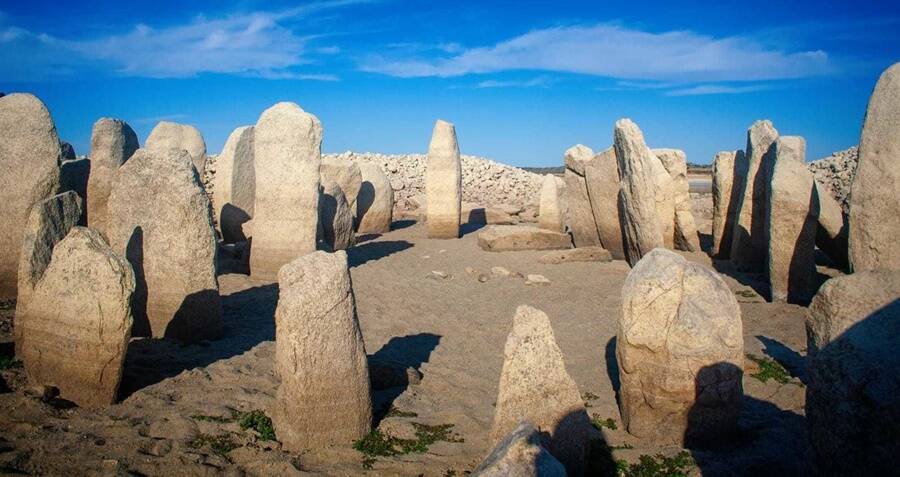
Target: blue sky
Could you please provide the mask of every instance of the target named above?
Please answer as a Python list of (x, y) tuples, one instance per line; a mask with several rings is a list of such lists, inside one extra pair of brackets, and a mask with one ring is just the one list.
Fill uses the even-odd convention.
[(709, 163), (717, 151), (744, 147), (746, 129), (755, 119), (770, 118), (781, 133), (805, 136), (810, 161), (857, 143), (868, 97), (881, 71), (900, 59), (900, 1), (850, 2), (719, 1), (712, 5), (671, 2), (590, 2), (339, 0), (313, 2), (205, 1), (0, 1), (0, 92), (25, 91), (38, 95), (51, 110), (61, 137), (73, 144), (80, 155), (88, 152), (92, 122), (103, 116), (122, 118), (134, 127), (142, 142), (157, 121), (167, 119), (196, 125), (204, 134), (209, 152), (218, 152), (232, 129), (255, 122), (261, 112), (276, 101), (294, 101), (320, 118), (325, 128), (323, 151), (425, 152), (435, 118), (455, 122), (462, 152), (521, 166), (559, 166), (564, 149), (581, 142), (597, 150), (611, 145), (613, 124), (619, 117), (631, 117), (640, 125), (650, 146), (684, 148), (690, 162)]

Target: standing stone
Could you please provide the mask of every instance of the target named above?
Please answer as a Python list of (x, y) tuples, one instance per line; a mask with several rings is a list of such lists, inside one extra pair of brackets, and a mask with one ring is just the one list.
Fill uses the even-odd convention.
[(86, 213), (88, 225), (102, 234), (106, 234), (108, 217), (108, 199), (112, 184), (120, 167), (130, 158), (139, 147), (137, 135), (129, 125), (122, 120), (109, 118), (102, 118), (94, 123), (92, 132), (90, 158), (91, 169), (88, 181), (88, 189), (86, 201)]
[(432, 238), (458, 238), (461, 212), (461, 168), (458, 144), (454, 125), (439, 119), (435, 124), (428, 152), (425, 182), (427, 201), (427, 218), (428, 236)]
[(711, 253), (713, 257), (727, 260), (730, 256), (736, 211), (739, 200), (737, 196), (741, 188), (740, 178), (743, 174), (741, 170), (745, 169), (747, 164), (742, 150), (735, 151), (724, 151), (717, 153), (713, 163), (712, 191), (713, 201), (712, 234), (713, 244)]
[(254, 131), (254, 156), (256, 180), (256, 194), (253, 219), (253, 238), (250, 257), (251, 273), (256, 278), (267, 280), (275, 279), (280, 267), (302, 255), (315, 251), (318, 219), (319, 187), (319, 168), (321, 155), (322, 127), (317, 117), (304, 111), (295, 103), (281, 102), (262, 112)]
[(779, 135), (769, 120), (755, 122), (748, 131), (748, 137), (746, 150), (747, 172), (741, 180), (742, 188), (740, 192), (732, 240), (730, 259), (732, 263), (739, 271), (760, 272), (765, 269), (767, 249), (766, 234), (766, 207), (768, 179), (766, 172), (771, 170), (775, 159), (773, 146)]
[(676, 253), (657, 248), (645, 256), (629, 273), (622, 291), (622, 308), (616, 341), (616, 355), (621, 382), (620, 407), (623, 422), (631, 435), (661, 443), (687, 444), (713, 440), (735, 429), (741, 405), (742, 389), (743, 342), (740, 309), (732, 292), (718, 274), (698, 264), (689, 262)]
[(168, 149), (185, 150), (190, 155), (192, 163), (202, 178), (204, 173), (206, 160), (206, 144), (200, 132), (196, 127), (167, 121), (160, 121), (151, 132), (145, 143), (144, 148), (163, 151)]
[(522, 304), (517, 309), (504, 351), (505, 358), (501, 375), (494, 419), (490, 436), (492, 442), (498, 443), (524, 420), (531, 422), (543, 433), (548, 433), (547, 450), (564, 465), (569, 475), (580, 476), (585, 471), (590, 423), (577, 385), (567, 372), (562, 354), (556, 342), (549, 319), (544, 312)]
[[(87, 190), (91, 167), (91, 161), (86, 158), (63, 161), (60, 165), (60, 185), (58, 190), (60, 193), (70, 191), (75, 192), (81, 199), (83, 204), (87, 197)], [(83, 226), (86, 225), (86, 208), (82, 205), (81, 214), (78, 224)]]
[(806, 143), (801, 136), (781, 136), (774, 145), (776, 158), (768, 189), (767, 210), (768, 234), (767, 271), (770, 287), (770, 300), (802, 304), (808, 303), (816, 292), (817, 278), (815, 259), (815, 241), (818, 213), (818, 206), (814, 194), (814, 177), (805, 164)]
[(366, 162), (360, 162), (358, 166), (360, 171), (362, 182), (356, 200), (356, 214), (358, 225), (357, 230), (358, 234), (380, 234), (389, 232), (391, 228), (394, 197), (393, 189), (387, 176), (378, 165)]
[(863, 475), (897, 475), (897, 457), (900, 453), (900, 356), (897, 352), (897, 344), (900, 340), (900, 271), (863, 271), (829, 280), (822, 287), (810, 305), (807, 321), (808, 351), (807, 366), (809, 379), (806, 390), (806, 417), (813, 457), (815, 475), (832, 476)]
[(62, 161), (76, 160), (77, 158), (74, 148), (70, 143), (61, 140), (60, 143), (61, 154), (60, 156)]
[[(32, 209), (24, 229), (18, 272), (18, 295), (16, 305), (17, 316), (21, 316), (30, 300), (35, 287), (43, 275), (51, 260), (54, 248), (78, 222), (81, 215), (82, 201), (75, 192), (69, 191), (49, 198), (36, 204)], [(14, 329), (16, 340), (16, 349), (20, 350), (21, 338), (21, 329), (17, 325)]]
[(334, 182), (339, 186), (351, 208), (351, 212), (355, 212), (356, 208), (356, 200), (362, 185), (362, 177), (359, 165), (354, 161), (331, 158), (322, 158), (320, 169), (320, 183)]
[(687, 177), (687, 165), (686, 156), (683, 151), (675, 149), (654, 149), (652, 151), (660, 161), (671, 178), (674, 192), (674, 245), (677, 249), (686, 251), (697, 252), (701, 250), (696, 224), (693, 216), (690, 196), (689, 183)]
[(279, 296), (275, 317), (276, 325), (276, 371), (282, 378), (271, 413), (278, 437), (285, 449), (294, 452), (334, 445), (346, 445), (370, 433), (372, 419), (372, 402), (367, 357), (357, 317), (345, 251), (328, 253), (320, 251), (305, 255), (284, 266), (278, 274)]
[(816, 246), (832, 259), (839, 268), (845, 269), (849, 266), (848, 249), (848, 233), (849, 225), (847, 216), (843, 211), (840, 204), (836, 201), (826, 188), (815, 181), (815, 193), (819, 210), (818, 225), (816, 233)]
[(17, 274), (24, 227), (33, 205), (56, 194), (60, 180), (60, 144), (55, 126), (48, 110), (39, 99), (29, 94), (11, 94), (0, 98), (0, 218), (4, 222), (0, 228), (0, 301), (15, 298), (17, 294)]
[(22, 327), (25, 344), (20, 355), (29, 379), (34, 384), (53, 386), (59, 389), (61, 397), (87, 408), (101, 407), (115, 402), (121, 378), (133, 320), (131, 302), (135, 287), (135, 278), (130, 265), (124, 258), (114, 253), (97, 232), (83, 227), (76, 227), (56, 246), (51, 262), (34, 290), (33, 298), (22, 315), (17, 316), (16, 328)]
[(900, 270), (900, 221), (897, 216), (900, 206), (900, 63), (896, 63), (882, 74), (869, 101), (860, 141), (858, 167), (851, 188), (850, 204), (849, 235), (850, 264), (853, 271), (876, 270)]
[(521, 422), (514, 430), (502, 439), (485, 459), (472, 473), (472, 477), (566, 477), (566, 470), (561, 463), (542, 447), (540, 434), (533, 424), (526, 422)]
[(345, 250), (354, 244), (355, 239), (353, 227), (354, 218), (349, 205), (340, 186), (334, 182), (323, 183), (319, 198), (320, 225), (322, 232), (322, 239), (331, 251), (340, 250)]
[(220, 154), (216, 160), (216, 170), (213, 189), (213, 205), (224, 243), (232, 243), (247, 240), (241, 226), (253, 217), (256, 184), (254, 162), (254, 126), (244, 126), (236, 129), (230, 134)]
[(120, 168), (109, 195), (107, 233), (112, 249), (126, 258), (132, 265), (136, 277), (134, 335), (172, 338), (185, 343), (217, 338), (222, 333), (222, 313), (215, 267), (216, 243), (212, 222), (210, 203), (188, 153), (183, 150), (150, 150), (141, 148)]
[(625, 259), (619, 204), (620, 176), (614, 147), (597, 154), (589, 161), (584, 164), (585, 178), (594, 219), (603, 248), (609, 250), (613, 257), (619, 260)]
[(540, 195), (538, 223), (540, 228), (561, 233), (565, 233), (565, 216), (566, 212), (565, 199), (565, 184), (564, 180), (552, 174), (547, 174), (544, 178)]
[(567, 223), (576, 247), (602, 246), (595, 221), (585, 175), (585, 163), (591, 161), (594, 156), (593, 151), (584, 145), (579, 144), (568, 149), (564, 154), (565, 174), (565, 201), (567, 205)]

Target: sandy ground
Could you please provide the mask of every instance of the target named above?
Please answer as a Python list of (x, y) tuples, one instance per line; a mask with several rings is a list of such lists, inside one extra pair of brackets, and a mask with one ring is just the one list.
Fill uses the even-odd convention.
[[(7, 388), (0, 397), (0, 472), (57, 475), (300, 475), (461, 475), (473, 469), (489, 450), (488, 440), (505, 342), (516, 306), (527, 303), (547, 312), (569, 371), (584, 394), (589, 414), (616, 421), (617, 429), (595, 433), (594, 471), (612, 459), (636, 460), (643, 454), (675, 454), (682, 449), (657, 447), (638, 441), (623, 431), (616, 402), (617, 374), (613, 347), (621, 287), (629, 269), (625, 262), (539, 265), (540, 252), (487, 253), (477, 247), (475, 226), (460, 240), (426, 239), (423, 227), (405, 221), (389, 234), (369, 238), (350, 251), (352, 280), (366, 349), (379, 371), (373, 375), (378, 420), (394, 409), (382, 425), (415, 422), (432, 425), (451, 424), (459, 442), (436, 442), (425, 452), (378, 458), (364, 467), (363, 456), (349, 445), (294, 455), (282, 452), (277, 442), (259, 440), (252, 430), (243, 430), (234, 422), (212, 422), (209, 417), (227, 417), (236, 411), (266, 410), (274, 397), (278, 381), (273, 374), (276, 285), (252, 281), (244, 275), (226, 274), (220, 277), (227, 335), (219, 341), (183, 346), (162, 340), (136, 339), (129, 350), (120, 403), (96, 412), (68, 406), (65, 401), (31, 396), (20, 367), (1, 371)], [(741, 304), (746, 352), (780, 361), (794, 376), (785, 384), (744, 376), (745, 397), (739, 433), (715, 449), (690, 449), (697, 465), (693, 473), (707, 475), (798, 475), (804, 472), (808, 455), (804, 414), (803, 359), (805, 352), (804, 307), (765, 303), (754, 291), (759, 277), (738, 275), (726, 278)], [(527, 286), (523, 278), (493, 277), (483, 283), (467, 267), (489, 275), (492, 266), (502, 266), (513, 272), (542, 274), (552, 281), (548, 286)], [(226, 435), (237, 448), (217, 454), (203, 437)], [(421, 380), (404, 381), (406, 367), (418, 370)], [(712, 264), (705, 254), (685, 254), (692, 260)], [(709, 232), (708, 220), (700, 220), (701, 231)], [(435, 276), (434, 270), (450, 274), (446, 279)], [(11, 343), (4, 344), (3, 353), (11, 354)]]

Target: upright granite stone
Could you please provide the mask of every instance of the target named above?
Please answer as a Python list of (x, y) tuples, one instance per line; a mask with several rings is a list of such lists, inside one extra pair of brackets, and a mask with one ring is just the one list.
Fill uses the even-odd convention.
[(826, 188), (816, 181), (814, 191), (819, 208), (818, 225), (816, 233), (816, 246), (826, 254), (838, 267), (845, 269), (849, 267), (848, 246), (848, 236), (849, 228), (848, 217), (843, 211), (840, 204), (836, 201)]
[(129, 125), (122, 120), (109, 118), (102, 118), (95, 122), (92, 129), (90, 159), (90, 171), (86, 201), (86, 213), (88, 225), (104, 235), (107, 229), (108, 213), (108, 200), (112, 184), (120, 167), (130, 158), (139, 147), (137, 135)]
[(690, 196), (689, 183), (687, 177), (687, 166), (686, 155), (683, 151), (675, 149), (656, 149), (651, 150), (661, 162), (671, 178), (674, 191), (674, 245), (677, 249), (686, 251), (697, 252), (701, 250), (696, 224), (693, 216)]
[(114, 253), (97, 231), (76, 226), (56, 247), (51, 262), (35, 288), (33, 297), (22, 315), (17, 316), (16, 328), (23, 327), (24, 345), (20, 355), (30, 382), (37, 384), (59, 388), (61, 397), (86, 408), (95, 408), (115, 403), (133, 322), (131, 302), (135, 287), (135, 279), (131, 266), (124, 258)]
[(862, 475), (895, 475), (897, 471), (897, 457), (900, 453), (900, 355), (896, 352), (900, 338), (900, 271), (863, 271), (829, 280), (821, 288), (810, 306), (807, 319), (808, 353), (807, 361), (806, 416), (813, 458), (814, 475), (833, 476)]
[(0, 98), (0, 218), (3, 222), (0, 234), (0, 300), (14, 299), (17, 294), (17, 274), (24, 227), (33, 205), (56, 194), (60, 180), (60, 143), (55, 126), (48, 110), (39, 99), (29, 94), (14, 93)]
[(108, 199), (109, 219), (107, 225), (107, 235), (112, 249), (130, 262), (134, 270), (136, 282), (133, 331), (135, 336), (168, 337), (184, 342), (192, 342), (220, 337), (222, 330), (222, 313), (215, 267), (216, 241), (212, 223), (210, 203), (188, 153), (182, 149), (152, 150), (141, 148), (120, 168)]
[(393, 189), (389, 179), (378, 165), (361, 161), (358, 165), (362, 180), (361, 186), (355, 202), (357, 222), (357, 233), (362, 234), (380, 234), (389, 232), (392, 220), (394, 198)]
[(351, 208), (351, 212), (355, 214), (356, 206), (356, 200), (362, 185), (362, 176), (359, 165), (354, 161), (331, 158), (323, 158), (320, 167), (320, 183), (334, 182), (339, 186)]
[[(91, 161), (87, 158), (79, 159), (62, 161), (60, 165), (60, 183), (58, 191), (59, 193), (70, 191), (76, 193), (84, 204), (87, 196), (87, 190), (91, 166)], [(84, 205), (81, 208), (81, 217), (79, 218), (78, 225), (86, 226), (86, 209)]]
[(566, 221), (576, 247), (595, 246), (602, 246), (594, 216), (585, 175), (585, 164), (593, 159), (594, 155), (593, 150), (583, 145), (579, 144), (568, 149), (564, 155), (565, 173), (564, 177), (565, 187), (565, 201), (567, 205), (567, 216)]
[(77, 158), (74, 148), (71, 144), (65, 141), (60, 140), (61, 158), (62, 161), (76, 160)]
[(253, 217), (256, 183), (254, 163), (254, 126), (243, 126), (234, 130), (229, 136), (220, 154), (216, 160), (216, 172), (214, 177), (213, 198), (214, 211), (224, 242), (231, 243), (247, 240), (241, 226)]
[[(21, 316), (30, 300), (36, 285), (43, 275), (51, 260), (54, 248), (78, 223), (81, 213), (82, 201), (75, 192), (70, 191), (54, 196), (38, 203), (33, 207), (25, 226), (18, 270), (18, 295), (16, 305), (17, 316)], [(21, 327), (15, 326), (14, 333), (16, 340), (16, 350), (20, 349)]]
[(714, 258), (726, 259), (730, 257), (736, 212), (739, 200), (737, 196), (741, 187), (741, 181), (740, 177), (744, 175), (743, 169), (747, 166), (743, 150), (723, 151), (716, 154), (713, 164), (712, 191), (713, 204), (712, 233), (713, 242), (711, 254)]
[(567, 475), (564, 466), (546, 450), (542, 446), (540, 434), (533, 424), (523, 421), (511, 432), (502, 439), (485, 459), (472, 473), (472, 477), (563, 477)]
[(435, 124), (428, 152), (425, 181), (427, 204), (427, 219), (428, 236), (432, 238), (458, 238), (461, 213), (461, 168), (458, 144), (454, 125), (439, 119)]
[(597, 154), (589, 161), (584, 164), (585, 178), (592, 211), (602, 247), (609, 250), (613, 257), (619, 260), (625, 259), (619, 203), (620, 177), (616, 155), (614, 148), (610, 148)]
[(204, 173), (207, 153), (205, 142), (200, 132), (196, 127), (167, 121), (160, 121), (151, 132), (144, 145), (145, 149), (164, 151), (168, 149), (185, 150), (190, 155), (192, 163), (202, 178)]
[(542, 185), (539, 202), (539, 210), (538, 223), (540, 228), (561, 233), (565, 233), (565, 218), (566, 214), (565, 195), (565, 181), (562, 179), (552, 174), (547, 174), (544, 178)]
[(262, 112), (254, 131), (254, 156), (256, 180), (256, 193), (253, 220), (253, 238), (250, 258), (251, 274), (258, 279), (275, 280), (280, 267), (302, 255), (315, 251), (318, 219), (319, 187), (319, 168), (321, 155), (322, 127), (317, 117), (304, 111), (294, 103), (281, 102)]
[(770, 171), (775, 160), (773, 145), (778, 137), (778, 133), (769, 120), (755, 122), (749, 130), (746, 150), (747, 170), (741, 180), (742, 189), (738, 195), (739, 199), (732, 237), (732, 246), (730, 256), (731, 262), (738, 270), (752, 272), (761, 272), (765, 270), (767, 249), (766, 234), (766, 201), (768, 197), (767, 187), (769, 182), (766, 171)]
[(372, 422), (372, 401), (367, 357), (357, 317), (345, 251), (339, 251), (332, 254), (320, 251), (305, 255), (284, 266), (279, 273), (279, 297), (275, 315), (276, 329), (276, 371), (282, 379), (270, 413), (278, 437), (285, 449), (294, 452), (334, 445), (347, 445), (369, 433)]
[(767, 272), (770, 288), (769, 298), (773, 301), (784, 301), (800, 304), (807, 304), (815, 294), (817, 286), (817, 277), (815, 259), (815, 241), (819, 206), (815, 198), (814, 179), (805, 162), (806, 143), (801, 136), (781, 136), (774, 145), (776, 158), (768, 187), (767, 212), (768, 233)]
[(850, 264), (853, 271), (876, 270), (900, 270), (900, 221), (897, 216), (900, 206), (900, 63), (896, 63), (882, 74), (870, 98), (860, 140), (858, 168), (851, 187), (849, 229)]
[(735, 430), (741, 405), (744, 352), (740, 309), (732, 292), (718, 274), (665, 249), (656, 249), (647, 254), (629, 273), (622, 291), (622, 308), (616, 341), (616, 355), (621, 382), (620, 395), (621, 416), (628, 432), (638, 437), (661, 443), (688, 444), (710, 441)]
[(580, 476), (585, 471), (590, 423), (577, 385), (567, 372), (562, 354), (556, 342), (549, 319), (545, 313), (529, 306), (523, 305), (518, 307), (504, 350), (505, 358), (501, 375), (494, 419), (490, 436), (492, 442), (498, 443), (524, 420), (531, 422), (543, 433), (548, 433), (546, 449), (564, 465), (569, 475)]
[(320, 227), (322, 231), (322, 239), (331, 251), (340, 250), (345, 250), (354, 244), (355, 240), (353, 226), (354, 218), (349, 205), (340, 186), (334, 182), (323, 183), (319, 198)]

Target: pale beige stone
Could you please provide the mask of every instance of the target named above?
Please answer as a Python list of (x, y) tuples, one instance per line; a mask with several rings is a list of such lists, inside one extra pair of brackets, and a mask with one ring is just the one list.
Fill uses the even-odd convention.
[(17, 316), (16, 328), (23, 327), (24, 344), (20, 355), (31, 383), (57, 387), (62, 398), (72, 401), (82, 407), (93, 408), (110, 404), (116, 401), (133, 320), (131, 302), (136, 282), (131, 266), (123, 257), (114, 253), (97, 232), (83, 227), (75, 227), (55, 248), (51, 262), (34, 290), (33, 298), (22, 315)]
[(765, 212), (768, 195), (768, 182), (767, 172), (771, 170), (775, 159), (773, 146), (779, 134), (770, 121), (764, 119), (753, 124), (748, 131), (745, 155), (748, 167), (739, 171), (743, 173), (740, 181), (736, 180), (734, 186), (741, 184), (736, 215), (732, 237), (732, 244), (730, 259), (733, 266), (741, 271), (760, 272), (765, 269), (767, 249), (766, 224)]
[(222, 314), (215, 267), (216, 241), (212, 221), (210, 202), (201, 185), (189, 154), (182, 149), (151, 150), (141, 148), (120, 168), (108, 199), (109, 218), (107, 233), (112, 250), (128, 259), (134, 269), (136, 284), (133, 332), (135, 336), (168, 337), (186, 342), (217, 338), (222, 332)]
[(357, 234), (380, 234), (389, 232), (391, 227), (393, 210), (394, 196), (390, 181), (387, 176), (378, 165), (361, 161), (358, 165), (362, 181), (355, 203), (358, 226)]
[(730, 257), (733, 232), (740, 186), (739, 177), (744, 174), (741, 170), (747, 166), (743, 151), (723, 151), (716, 154), (713, 164), (712, 181), (713, 214), (712, 223), (712, 235), (713, 243), (711, 253), (714, 258), (725, 259)]
[(629, 273), (622, 291), (622, 308), (616, 341), (616, 357), (621, 381), (620, 409), (623, 422), (628, 432), (635, 436), (659, 443), (687, 444), (715, 439), (736, 429), (742, 395), (742, 369), (744, 354), (740, 308), (731, 290), (718, 274), (701, 265), (689, 262), (674, 252), (659, 248), (645, 255)]
[(510, 225), (518, 223), (518, 217), (509, 214), (505, 209), (499, 207), (485, 206), (473, 203), (466, 202), (462, 202), (461, 209), (461, 220), (463, 224), (478, 225), (484, 224), (501, 225)]
[(521, 225), (490, 225), (478, 234), (478, 244), (483, 250), (495, 252), (523, 250), (551, 250), (571, 248), (571, 241), (568, 235), (531, 226)]
[(567, 473), (561, 463), (542, 447), (540, 434), (533, 424), (523, 421), (512, 431), (501, 440), (484, 460), (472, 473), (472, 477), (565, 477)]
[(608, 262), (612, 260), (612, 256), (610, 252), (600, 247), (580, 247), (574, 249), (554, 251), (548, 253), (540, 257), (538, 262), (545, 264), (557, 264), (575, 262)]
[(362, 185), (362, 177), (360, 168), (357, 162), (333, 158), (323, 158), (320, 167), (320, 183), (335, 182), (341, 189), (352, 211), (355, 213), (356, 207), (356, 200)]
[(372, 402), (367, 357), (356, 313), (355, 304), (345, 251), (330, 253), (319, 251), (301, 257), (286, 265), (279, 272), (279, 298), (276, 310), (276, 371), (282, 376), (271, 414), (278, 438), (285, 449), (295, 452), (335, 445), (348, 445), (367, 434), (372, 426)]
[(513, 322), (513, 327), (507, 339), (504, 352), (504, 363), (500, 378), (495, 414), (490, 435), (491, 442), (498, 443), (524, 420), (531, 422), (543, 433), (548, 433), (547, 450), (564, 465), (569, 475), (583, 475), (586, 463), (590, 423), (577, 385), (567, 372), (562, 354), (556, 342), (550, 320), (544, 312), (526, 305), (518, 306)]
[[(58, 189), (58, 193), (72, 191), (76, 193), (84, 203), (88, 195), (87, 191), (91, 166), (91, 161), (87, 158), (80, 158), (82, 159), (64, 160), (60, 165), (60, 184)], [(87, 224), (86, 220), (86, 207), (82, 207), (82, 215), (79, 221), (79, 225), (85, 226)]]
[(568, 149), (564, 154), (565, 172), (564, 178), (565, 186), (565, 201), (567, 205), (567, 211), (566, 222), (576, 247), (593, 246), (601, 246), (601, 241), (594, 217), (585, 176), (585, 163), (592, 160), (594, 155), (592, 150), (584, 145), (579, 144)]
[(687, 164), (686, 155), (683, 151), (675, 149), (653, 149), (652, 152), (656, 155), (671, 178), (674, 192), (674, 247), (680, 250), (695, 252), (701, 251), (698, 233), (692, 210), (689, 185), (687, 178)]
[(544, 178), (540, 195), (538, 224), (540, 228), (556, 232), (565, 233), (565, 219), (567, 208), (565, 204), (565, 181), (559, 177), (552, 174), (547, 174)]
[(848, 246), (848, 236), (849, 228), (848, 217), (843, 211), (840, 205), (826, 189), (816, 180), (814, 190), (819, 208), (818, 227), (816, 233), (816, 246), (832, 259), (838, 267), (845, 268), (849, 267)]
[(253, 237), (250, 262), (252, 276), (266, 280), (274, 280), (281, 266), (316, 249), (316, 236), (318, 220), (319, 170), (321, 153), (322, 127), (318, 119), (293, 103), (282, 102), (273, 106), (262, 113), (254, 129), (254, 157), (256, 180), (256, 193), (253, 218)]
[(439, 119), (435, 124), (431, 141), (429, 146), (425, 178), (425, 184), (427, 200), (427, 222), (428, 236), (432, 238), (458, 238), (461, 213), (461, 182), (462, 178), (459, 149), (454, 125)]
[(340, 186), (334, 182), (323, 183), (319, 198), (320, 225), (322, 232), (322, 239), (331, 251), (338, 250), (345, 250), (355, 243), (355, 237), (353, 228), (354, 218), (349, 205)]
[(24, 227), (33, 205), (56, 194), (60, 183), (60, 143), (54, 123), (45, 105), (33, 95), (16, 93), (0, 97), (0, 218), (3, 222), (0, 234), (0, 300), (14, 299), (17, 294), (17, 275)]
[(849, 237), (850, 263), (853, 271), (876, 270), (900, 270), (900, 222), (897, 215), (900, 210), (900, 63), (896, 63), (882, 74), (870, 98), (860, 140), (858, 168), (851, 187), (850, 204)]
[(243, 224), (252, 219), (254, 208), (256, 182), (254, 162), (254, 126), (243, 126), (234, 130), (229, 136), (220, 154), (216, 159), (216, 170), (214, 178), (213, 195), (212, 199), (215, 216), (224, 242), (231, 243), (247, 240), (242, 228)]
[(207, 153), (205, 142), (199, 130), (193, 126), (167, 121), (160, 121), (152, 130), (145, 143), (144, 148), (148, 149), (163, 151), (170, 149), (183, 150), (187, 151), (196, 170), (201, 177), (204, 173)]
[(106, 233), (108, 217), (108, 199), (112, 184), (120, 166), (126, 162), (139, 147), (137, 135), (129, 125), (122, 120), (109, 118), (101, 118), (94, 123), (91, 136), (90, 169), (86, 202), (86, 210), (87, 224), (102, 234)]
[(625, 259), (619, 203), (620, 179), (618, 165), (614, 148), (610, 148), (597, 154), (584, 165), (585, 177), (592, 210), (602, 247), (610, 251), (613, 257), (620, 260)]

